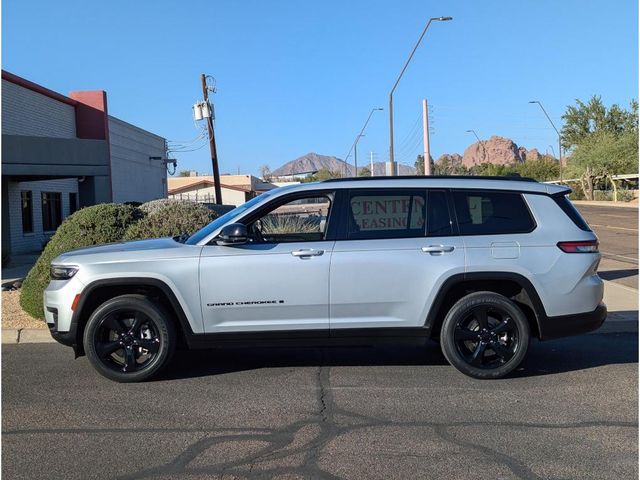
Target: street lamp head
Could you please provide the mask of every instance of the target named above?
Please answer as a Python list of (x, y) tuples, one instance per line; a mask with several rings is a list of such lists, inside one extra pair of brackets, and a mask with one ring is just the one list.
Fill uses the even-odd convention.
[(466, 133), (473, 133), (473, 130), (466, 130)]
[(381, 107), (379, 107), (374, 110), (380, 111), (385, 110)]
[(528, 102), (529, 104), (533, 104), (540, 103), (540, 102), (536, 100), (533, 100)]
[(449, 21), (453, 19), (454, 18), (449, 16), (445, 17), (441, 17), (443, 16), (434, 18), (435, 20), (442, 21)]

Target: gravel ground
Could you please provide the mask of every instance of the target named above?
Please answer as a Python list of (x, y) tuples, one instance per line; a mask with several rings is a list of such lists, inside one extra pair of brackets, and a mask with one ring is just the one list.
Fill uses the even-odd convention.
[(30, 329), (47, 329), (46, 325), (44, 321), (34, 319), (22, 310), (19, 303), (20, 292), (16, 289), (11, 291), (2, 291), (2, 329), (21, 329), (25, 328)]

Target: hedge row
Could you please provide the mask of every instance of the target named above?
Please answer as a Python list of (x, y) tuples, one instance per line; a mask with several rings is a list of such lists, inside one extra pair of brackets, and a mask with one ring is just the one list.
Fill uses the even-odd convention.
[(124, 240), (145, 239), (179, 235), (183, 233), (193, 233), (217, 217), (215, 213), (202, 205), (187, 201), (157, 200), (138, 206), (127, 204), (102, 204), (84, 208), (67, 217), (50, 240), (35, 264), (26, 277), (21, 288), (20, 303), (24, 311), (35, 318), (44, 318), (42, 299), (43, 292), (49, 282), (49, 267), (52, 260), (62, 253), (78, 248), (116, 242)]

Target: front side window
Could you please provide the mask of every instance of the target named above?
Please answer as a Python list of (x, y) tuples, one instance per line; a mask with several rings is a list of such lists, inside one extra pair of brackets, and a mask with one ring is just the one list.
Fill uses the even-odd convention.
[(33, 212), (32, 191), (21, 191), (21, 199), (22, 221), (22, 227), (23, 233), (33, 233)]
[(55, 231), (62, 222), (61, 193), (59, 192), (41, 192), (43, 231)]
[(481, 235), (527, 233), (532, 231), (535, 227), (535, 223), (523, 198), (521, 193), (488, 191), (459, 190), (452, 192), (459, 227), (461, 235)]
[(347, 214), (347, 239), (374, 239), (423, 237), (425, 232), (425, 220), (426, 192), (422, 190), (393, 190), (370, 192), (365, 192), (356, 190), (349, 193), (349, 208)]
[(321, 241), (325, 238), (331, 205), (331, 199), (325, 195), (316, 194), (308, 197), (298, 198), (278, 206), (249, 225), (249, 231), (255, 242), (266, 243)]

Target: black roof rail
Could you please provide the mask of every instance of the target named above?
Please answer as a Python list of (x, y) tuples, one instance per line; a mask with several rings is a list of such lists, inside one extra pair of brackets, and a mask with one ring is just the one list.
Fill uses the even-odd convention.
[(403, 180), (411, 179), (415, 180), (420, 179), (463, 179), (496, 180), (509, 181), (538, 182), (535, 179), (518, 175), (494, 176), (461, 175), (439, 175), (427, 176), (405, 175), (400, 176), (390, 176), (358, 177), (346, 177), (323, 180), (322, 183), (327, 183), (353, 181), (384, 180), (404, 179)]

